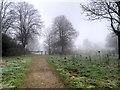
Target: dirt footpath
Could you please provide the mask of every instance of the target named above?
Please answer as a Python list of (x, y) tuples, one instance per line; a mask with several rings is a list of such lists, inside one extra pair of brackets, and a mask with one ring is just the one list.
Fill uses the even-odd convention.
[(23, 84), (22, 87), (23, 88), (62, 88), (66, 87), (64, 85), (59, 78), (55, 73), (48, 63), (46, 61), (46, 56), (35, 56), (32, 61), (32, 64), (31, 64), (27, 73), (26, 79)]

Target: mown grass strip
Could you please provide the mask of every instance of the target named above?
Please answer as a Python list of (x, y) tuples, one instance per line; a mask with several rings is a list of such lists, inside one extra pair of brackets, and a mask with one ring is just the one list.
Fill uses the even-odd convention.
[(4, 58), (2, 59), (6, 61), (6, 62), (2, 67), (2, 87), (5, 88), (19, 88), (23, 82), (25, 77), (25, 74), (30, 63), (32, 59), (32, 56), (24, 56), (20, 57), (10, 57)]

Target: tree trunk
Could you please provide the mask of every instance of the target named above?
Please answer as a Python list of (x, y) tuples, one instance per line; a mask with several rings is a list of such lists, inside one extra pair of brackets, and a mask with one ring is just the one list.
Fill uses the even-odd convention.
[(25, 43), (22, 43), (22, 46), (24, 50), (23, 49), (23, 54), (26, 55)]
[(64, 46), (62, 44), (62, 50), (61, 54), (64, 55)]
[(48, 52), (50, 56), (51, 54), (51, 50), (49, 46), (49, 51)]
[[(118, 69), (120, 73), (120, 31), (118, 34), (118, 52), (119, 56), (118, 61)], [(118, 3), (119, 8), (118, 6), (118, 13), (120, 13), (120, 0)], [(119, 17), (119, 22), (120, 20), (120, 15)], [(120, 25), (120, 24), (119, 23), (119, 25)], [(119, 27), (119, 29), (120, 29), (120, 28)]]
[(118, 69), (120, 73), (120, 33), (118, 36)]
[(1, 5), (0, 10), (0, 60), (2, 57), (2, 33), (1, 35), (2, 29), (2, 20), (1, 22), (2, 16), (1, 17), (2, 11), (2, 1), (1, 3), (0, 7)]

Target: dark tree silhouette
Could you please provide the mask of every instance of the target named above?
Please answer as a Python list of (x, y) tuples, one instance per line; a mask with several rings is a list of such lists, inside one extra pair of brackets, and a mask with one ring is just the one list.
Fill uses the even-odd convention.
[(17, 40), (21, 43), (24, 48), (25, 48), (29, 41), (32, 37), (34, 35), (39, 35), (40, 33), (40, 32), (42, 25), (41, 16), (40, 16), (38, 11), (35, 9), (34, 9), (33, 5), (29, 4), (25, 2), (18, 2), (15, 7), (15, 11), (14, 9), (15, 15), (14, 15), (16, 19), (16, 21), (14, 23), (14, 27), (15, 33)]
[(15, 19), (14, 16), (13, 7), (14, 3), (12, 2), (8, 2), (4, 0), (1, 0), (0, 3), (0, 28), (2, 33), (6, 34), (9, 29), (10, 28), (11, 28), (13, 23)]
[(120, 71), (120, 1), (116, 2), (109, 2), (105, 1), (107, 2), (101, 2), (103, 1), (99, 2), (101, 1), (97, 2), (92, 2), (86, 5), (81, 4), (81, 6), (83, 10), (89, 18), (91, 20), (93, 20), (106, 19), (110, 21), (110, 24), (113, 32), (117, 35), (118, 39), (118, 51), (119, 55), (118, 60), (119, 58), (118, 62), (118, 66)]

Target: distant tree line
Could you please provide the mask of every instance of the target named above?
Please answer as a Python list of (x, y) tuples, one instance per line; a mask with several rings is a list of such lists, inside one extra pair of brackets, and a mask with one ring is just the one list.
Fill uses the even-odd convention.
[(0, 3), (0, 30), (2, 34), (2, 55), (4, 56), (19, 55), (28, 53), (28, 52), (27, 48), (26, 48), (28, 44), (32, 39), (34, 35), (39, 35), (40, 33), (40, 32), (42, 25), (41, 16), (40, 16), (38, 11), (35, 9), (34, 9), (33, 5), (29, 4), (25, 2), (18, 2), (16, 3), (12, 2), (8, 2), (4, 0), (1, 0)]
[(117, 36), (113, 33), (111, 33), (107, 35), (106, 40), (106, 48), (112, 52), (110, 53), (117, 54), (118, 52), (118, 41)]

